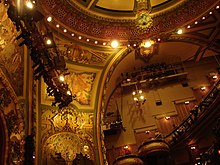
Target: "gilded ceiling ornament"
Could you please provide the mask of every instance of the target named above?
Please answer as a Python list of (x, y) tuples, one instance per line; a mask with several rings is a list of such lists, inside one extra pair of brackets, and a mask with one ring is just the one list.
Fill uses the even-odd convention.
[(137, 16), (136, 20), (136, 24), (137, 28), (139, 28), (143, 30), (146, 30), (152, 27), (153, 23), (153, 21), (150, 15), (151, 9), (151, 5), (150, 0), (136, 0), (137, 4), (137, 12), (136, 16)]

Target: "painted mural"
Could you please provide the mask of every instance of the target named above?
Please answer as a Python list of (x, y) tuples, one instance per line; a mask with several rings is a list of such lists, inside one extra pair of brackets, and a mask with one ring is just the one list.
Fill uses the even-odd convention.
[(72, 92), (72, 93), (76, 95), (76, 100), (79, 104), (84, 105), (90, 105), (91, 101), (91, 98), (93, 86), (96, 75), (96, 73), (90, 72), (84, 72), (76, 73), (78, 72), (73, 72), (68, 75), (67, 78), (67, 83), (68, 83), (70, 88)]
[(9, 19), (7, 15), (6, 9), (3, 3), (0, 3), (0, 67), (9, 80), (11, 85), (15, 91), (18, 97), (23, 95), (23, 80), (24, 76), (23, 57), (23, 48), (19, 47), (16, 40), (17, 32), (13, 24)]
[(4, 138), (5, 147), (4, 151), (5, 157), (6, 160), (4, 160), (6, 164), (15, 164), (19, 165), (23, 164), (24, 158), (24, 146), (25, 142), (24, 137), (25, 137), (25, 133), (24, 128), (25, 130), (24, 115), (24, 105), (21, 101), (18, 105), (18, 103), (16, 103), (16, 99), (12, 94), (12, 90), (7, 84), (3, 84), (8, 82), (2, 74), (2, 71), (0, 74), (0, 78), (5, 83), (0, 82), (0, 119), (2, 123), (3, 121), (3, 128), (0, 128), (4, 130), (4, 135), (0, 135)]
[(104, 65), (104, 64), (106, 60), (111, 54), (109, 53), (99, 52), (92, 50), (86, 49), (78, 45), (71, 42), (69, 43), (64, 43), (61, 40), (62, 44), (58, 40), (56, 41), (59, 49), (62, 55), (66, 56), (67, 59), (73, 62), (79, 63), (82, 64), (102, 65)]
[(77, 112), (73, 107), (67, 107), (59, 110), (49, 109), (42, 109), (41, 122), (42, 137), (41, 138), (43, 151), (43, 155), (42, 155), (44, 163), (52, 164), (54, 159), (55, 160), (59, 158), (60, 161), (66, 162), (71, 162), (75, 159), (77, 154), (82, 154), (89, 159), (94, 160), (93, 141), (93, 127), (92, 129), (93, 121), (93, 113), (83, 113)]

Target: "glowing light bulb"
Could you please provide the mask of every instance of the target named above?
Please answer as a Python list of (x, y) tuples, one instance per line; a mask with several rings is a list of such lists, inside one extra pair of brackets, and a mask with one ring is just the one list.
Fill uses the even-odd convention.
[(51, 22), (52, 21), (52, 17), (50, 15), (47, 19), (48, 22)]
[(177, 34), (182, 34), (183, 32), (182, 28), (181, 30), (180, 28), (177, 32)]
[(136, 92), (134, 91), (133, 90), (132, 95), (136, 95)]
[(63, 82), (65, 79), (63, 75), (61, 75), (60, 77), (59, 75), (59, 80)]
[(71, 95), (71, 92), (69, 91), (66, 92), (68, 93), (66, 94)]
[(46, 43), (47, 45), (51, 45), (52, 43), (53, 42), (49, 39), (47, 39)]
[(119, 46), (119, 42), (117, 40), (113, 40), (111, 43), (111, 47), (113, 48), (117, 48)]
[(144, 47), (148, 48), (152, 46), (150, 45), (152, 45), (150, 41), (146, 41), (144, 44)]
[(26, 5), (29, 9), (33, 9), (33, 5), (29, 0), (27, 3), (26, 1)]

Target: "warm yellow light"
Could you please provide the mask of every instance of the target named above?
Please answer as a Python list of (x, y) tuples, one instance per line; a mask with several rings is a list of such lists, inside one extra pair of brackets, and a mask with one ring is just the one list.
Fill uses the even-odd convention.
[(76, 34), (72, 33), (71, 36), (74, 36)]
[(129, 148), (126, 144), (126, 146), (124, 146), (124, 149), (128, 149)]
[(187, 27), (188, 29), (192, 27), (190, 26), (189, 24)]
[(66, 33), (67, 31), (67, 29), (62, 30)]
[(134, 101), (138, 101), (137, 97), (134, 97)]
[(98, 41), (93, 42), (96, 44), (98, 44)]
[(88, 152), (89, 146), (85, 145), (84, 148), (85, 153), (87, 150)]
[(82, 37), (80, 36), (77, 38), (82, 39)]
[(182, 29), (178, 29), (177, 34), (182, 34), (183, 32), (183, 30)]
[(26, 5), (29, 9), (33, 9), (33, 5), (29, 0), (27, 3), (26, 1)]
[(189, 101), (185, 101), (185, 104), (189, 104)]
[(51, 22), (52, 21), (52, 17), (50, 15), (47, 19), (48, 22)]
[(195, 150), (197, 148), (195, 146), (191, 146), (191, 150)]
[(136, 95), (136, 92), (134, 91), (133, 90), (132, 95)]
[(71, 92), (69, 91), (66, 92), (68, 93), (66, 94), (71, 95)]
[(58, 28), (61, 26), (58, 24), (55, 26)]
[(215, 75), (211, 78), (216, 79), (218, 78), (217, 75)]
[(203, 91), (207, 88), (203, 86), (204, 87), (199, 88)]
[(47, 45), (51, 45), (52, 43), (53, 42), (49, 39), (47, 39), (46, 42)]
[(147, 48), (151, 47), (151, 45), (152, 45), (150, 41), (146, 41), (144, 44), (144, 47)]
[(147, 134), (149, 134), (151, 132), (148, 130), (144, 132)]
[(105, 47), (106, 43), (106, 42), (104, 42), (103, 44)]
[(91, 40), (88, 39), (85, 41), (89, 42)]
[(142, 92), (142, 90), (139, 90), (139, 94), (143, 93)]
[(143, 94), (142, 96), (141, 94), (140, 99), (143, 100), (144, 98)]
[(169, 120), (170, 118), (170, 116), (165, 117), (166, 120)]
[(111, 47), (113, 48), (117, 48), (119, 46), (119, 42), (117, 40), (113, 40), (111, 43)]
[(59, 80), (63, 82), (65, 79), (63, 75), (61, 75), (60, 77), (59, 75)]

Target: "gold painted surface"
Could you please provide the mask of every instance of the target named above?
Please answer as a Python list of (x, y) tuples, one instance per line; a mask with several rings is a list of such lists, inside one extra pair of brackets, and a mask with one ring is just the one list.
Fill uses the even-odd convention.
[(62, 55), (64, 55), (69, 61), (81, 64), (87, 64), (103, 66), (107, 59), (111, 54), (112, 53), (101, 52), (86, 48), (77, 44), (71, 42), (67, 42), (63, 40), (57, 39), (56, 38), (57, 42), (58, 48)]
[(76, 100), (79, 104), (84, 105), (90, 105), (91, 101), (91, 94), (96, 74), (91, 72), (84, 72), (76, 73), (78, 72), (73, 73), (73, 71), (71, 74), (67, 76), (67, 82), (69, 85), (70, 90), (71, 88), (72, 93), (76, 95)]
[(87, 155), (88, 159), (94, 160), (93, 141), (93, 113), (80, 113), (71, 107), (67, 107), (60, 110), (47, 109), (43, 109), (41, 117), (42, 144), (43, 150), (43, 160), (52, 159), (50, 158), (57, 159), (57, 154), (59, 154), (64, 161), (67, 162), (73, 161), (75, 159), (76, 155), (82, 153), (83, 155)]
[(4, 73), (7, 77), (15, 91), (18, 96), (21, 96), (23, 93), (23, 69), (24, 71), (23, 64), (23, 48), (19, 47), (17, 42), (15, 38), (18, 34), (13, 24), (9, 19), (7, 14), (7, 10), (2, 2), (1, 4), (0, 2), (0, 66)]

